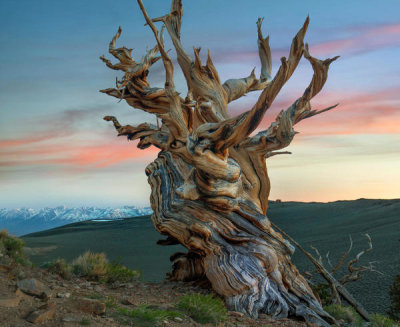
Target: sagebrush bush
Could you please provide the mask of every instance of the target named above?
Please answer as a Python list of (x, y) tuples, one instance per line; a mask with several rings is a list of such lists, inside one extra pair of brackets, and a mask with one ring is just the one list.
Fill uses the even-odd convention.
[(86, 277), (97, 280), (101, 279), (106, 275), (109, 262), (108, 261), (104, 253), (94, 253), (90, 251), (86, 251), (85, 253), (81, 255), (72, 262), (72, 267), (73, 273), (79, 276)]
[[(121, 265), (119, 261), (110, 263), (104, 253), (95, 253), (88, 251), (72, 261), (72, 267), (71, 271), (76, 275), (99, 281), (106, 283), (123, 282), (129, 282), (140, 278), (141, 274), (139, 271), (133, 270), (125, 266)], [(61, 266), (60, 268), (69, 269), (65, 262), (60, 262)]]
[(45, 264), (44, 266), (51, 272), (57, 274), (63, 278), (68, 280), (72, 278), (72, 266), (68, 264), (65, 260), (66, 259), (58, 258), (54, 260)]
[(194, 320), (200, 323), (211, 323), (216, 324), (223, 321), (227, 320), (227, 311), (222, 301), (218, 298), (213, 297), (212, 295), (192, 294), (188, 294), (179, 299), (177, 307), (184, 312)]
[(331, 305), (326, 306), (325, 305), (324, 310), (336, 319), (339, 320), (344, 320), (348, 325), (356, 327), (357, 326), (362, 326), (363, 320), (359, 314), (357, 313), (353, 307), (339, 305), (335, 304), (331, 304)]
[(26, 260), (24, 256), (24, 250), (25, 242), (22, 240), (16, 237), (12, 236), (8, 234), (7, 230), (2, 230), (0, 233), (0, 253), (1, 253), (10, 257), (14, 259), (16, 263), (25, 264), (30, 264), (29, 260)]
[(141, 274), (138, 270), (133, 270), (125, 266), (121, 265), (119, 261), (117, 261), (112, 263), (108, 264), (105, 278), (105, 282), (109, 283), (120, 282), (130, 282), (139, 278), (140, 278)]
[(374, 313), (376, 314), (370, 314), (370, 326), (373, 327), (399, 327), (400, 325), (393, 320), (383, 315)]

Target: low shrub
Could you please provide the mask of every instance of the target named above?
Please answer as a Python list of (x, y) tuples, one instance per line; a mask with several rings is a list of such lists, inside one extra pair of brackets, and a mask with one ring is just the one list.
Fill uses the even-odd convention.
[[(139, 278), (140, 278), (141, 274), (139, 271), (133, 270), (125, 266), (121, 265), (119, 261), (109, 263), (104, 253), (95, 253), (88, 251), (73, 260), (71, 271), (76, 275), (99, 281), (106, 283), (123, 282), (130, 282)], [(59, 263), (62, 269), (69, 270), (68, 266), (65, 261)]]
[(90, 319), (86, 318), (82, 318), (79, 322), (79, 324), (83, 326), (87, 326), (91, 325)]
[(312, 289), (313, 292), (318, 296), (321, 301), (322, 305), (325, 306), (332, 304), (333, 298), (329, 284), (319, 283), (316, 285), (310, 285)]
[(72, 262), (72, 269), (73, 273), (79, 276), (86, 277), (91, 278), (89, 279), (99, 280), (106, 276), (107, 270), (109, 263), (104, 253), (94, 253), (90, 251), (86, 251), (85, 253), (81, 255)]
[(325, 307), (324, 306), (324, 310), (336, 319), (339, 320), (344, 320), (348, 325), (356, 327), (357, 326), (362, 326), (363, 320), (360, 315), (356, 312), (354, 308), (347, 306), (343, 306), (335, 304), (332, 304)]
[(8, 230), (2, 230), (0, 233), (0, 241), (2, 245), (2, 252), (4, 252), (4, 254), (14, 258), (21, 257), (23, 257), (23, 249), (25, 245), (24, 241), (16, 237), (10, 236), (7, 231)]
[(227, 311), (222, 301), (218, 298), (213, 297), (212, 295), (192, 294), (188, 294), (179, 299), (177, 307), (194, 320), (200, 323), (211, 323), (216, 324), (225, 321), (227, 318)]
[(57, 274), (63, 278), (68, 280), (72, 278), (72, 266), (68, 265), (65, 259), (59, 258), (45, 264), (44, 267), (48, 269), (51, 272)]
[(27, 265), (31, 264), (30, 261), (25, 258), (24, 254), (24, 250), (25, 242), (17, 237), (12, 236), (8, 234), (7, 230), (2, 230), (0, 233), (0, 254), (7, 256), (13, 259), (17, 264)]
[(108, 264), (105, 278), (105, 282), (109, 283), (120, 282), (130, 282), (137, 279), (141, 277), (141, 273), (139, 271), (130, 269), (128, 267), (121, 265), (119, 261), (117, 261), (110, 264)]
[(107, 308), (117, 308), (118, 304), (117, 306), (117, 300), (113, 297), (111, 297), (107, 296), (104, 302)]
[(370, 314), (370, 323), (371, 327), (399, 327), (400, 325), (393, 320), (383, 315), (374, 313), (376, 314)]
[(147, 327), (152, 327), (156, 326), (160, 324), (162, 320), (168, 319), (172, 319), (176, 317), (184, 316), (180, 313), (175, 311), (163, 310), (155, 308), (148, 306), (142, 306), (132, 310), (124, 308), (117, 308), (117, 312), (122, 315), (128, 317), (131, 322), (134, 326)]

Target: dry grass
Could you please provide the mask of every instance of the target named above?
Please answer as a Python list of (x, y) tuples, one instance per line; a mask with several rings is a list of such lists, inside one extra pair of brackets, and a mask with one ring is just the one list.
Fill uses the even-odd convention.
[(84, 276), (93, 279), (99, 280), (106, 276), (108, 268), (109, 263), (104, 253), (94, 253), (90, 251), (86, 251), (85, 253), (81, 255), (72, 262), (73, 271), (76, 275), (80, 276)]

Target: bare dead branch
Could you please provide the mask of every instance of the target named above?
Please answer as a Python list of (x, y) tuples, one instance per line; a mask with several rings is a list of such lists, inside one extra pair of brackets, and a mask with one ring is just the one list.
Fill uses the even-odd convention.
[(361, 256), (370, 251), (373, 249), (371, 237), (367, 233), (363, 235), (367, 238), (368, 242), (368, 248), (363, 250), (356, 255), (356, 257), (348, 262), (347, 267), (349, 274), (346, 275), (341, 278), (340, 281), (343, 285), (347, 284), (349, 282), (359, 280), (361, 277), (361, 273), (365, 271), (374, 271), (374, 267), (373, 267), (372, 263), (369, 263), (369, 266), (364, 266), (354, 267), (355, 264), (358, 263)]
[(332, 269), (331, 273), (333, 274), (337, 272), (343, 264), (345, 260), (351, 251), (352, 249), (353, 243), (351, 235), (349, 235), (350, 243), (348, 250), (345, 252), (335, 267), (335, 268)]
[(316, 253), (318, 257), (318, 261), (322, 266), (323, 264), (323, 260), (321, 255), (318, 249), (311, 245), (310, 246)]
[(258, 100), (252, 109), (236, 117), (229, 119), (217, 124), (209, 124), (209, 126), (201, 131), (201, 137), (211, 139), (216, 143), (216, 150), (223, 151), (228, 148), (240, 143), (251, 133), (252, 133), (261, 121), (266, 111), (270, 106), (282, 87), (291, 76), (298, 64), (303, 53), (303, 40), (310, 20), (307, 18), (303, 26), (294, 38), (291, 47), (289, 57), (286, 61), (285, 57), (281, 58), (281, 65), (273, 80), (265, 87)]
[(186, 140), (188, 132), (188, 122), (181, 105), (182, 101), (175, 89), (173, 77), (174, 69), (172, 61), (164, 47), (163, 38), (159, 36), (158, 30), (148, 15), (141, 0), (137, 0), (138, 3), (147, 23), (152, 30), (158, 46), (164, 66), (166, 74), (165, 88), (167, 96), (169, 100), (169, 110), (168, 114), (160, 116), (169, 129), (170, 131), (170, 137), (168, 141), (168, 146), (181, 147), (186, 144)]
[(330, 260), (329, 254), (330, 254), (329, 250), (326, 254), (326, 258), (328, 263), (331, 268), (333, 268), (332, 264)]
[(138, 148), (143, 149), (147, 148), (152, 145), (153, 145), (165, 151), (168, 148), (166, 147), (169, 135), (166, 131), (163, 131), (151, 124), (147, 123), (143, 123), (137, 126), (126, 125), (122, 126), (114, 116), (105, 116), (104, 120), (113, 122), (114, 126), (118, 132), (118, 136), (126, 136), (130, 140), (140, 139), (140, 140), (137, 146)]
[(230, 79), (226, 81), (223, 85), (228, 97), (228, 103), (232, 101), (241, 97), (250, 91), (263, 90), (272, 79), (271, 75), (272, 65), (271, 52), (269, 44), (269, 35), (264, 39), (262, 32), (262, 23), (265, 18), (258, 18), (257, 23), (258, 38), (257, 42), (259, 51), (259, 55), (261, 64), (261, 71), (259, 80), (256, 78), (254, 72), (254, 68), (249, 77), (238, 79)]
[(293, 128), (293, 125), (306, 118), (308, 118), (335, 108), (337, 105), (319, 111), (311, 110), (310, 100), (321, 90), (327, 78), (330, 63), (337, 59), (339, 57), (336, 57), (322, 61), (315, 58), (310, 55), (308, 49), (308, 45), (305, 45), (304, 55), (313, 67), (314, 73), (312, 80), (302, 96), (298, 99), (287, 109), (281, 112), (267, 130), (260, 132), (255, 136), (244, 141), (241, 145), (252, 149), (252, 151), (260, 151), (265, 154), (268, 151), (278, 150), (288, 146), (290, 144), (296, 133)]
[(287, 154), (292, 154), (292, 152), (286, 151), (273, 151), (275, 152), (269, 151), (271, 152), (267, 152), (265, 155), (265, 158), (269, 158), (276, 155)]
[(325, 267), (308, 252), (298, 243), (295, 240), (273, 223), (271, 221), (271, 225), (283, 235), (299, 249), (302, 253), (306, 255), (315, 266), (322, 277), (328, 282), (330, 286), (338, 292), (348, 303), (354, 307), (357, 311), (366, 321), (370, 321), (369, 314), (359, 302), (355, 299), (353, 297), (347, 290), (344, 285), (335, 279), (329, 271), (325, 269)]

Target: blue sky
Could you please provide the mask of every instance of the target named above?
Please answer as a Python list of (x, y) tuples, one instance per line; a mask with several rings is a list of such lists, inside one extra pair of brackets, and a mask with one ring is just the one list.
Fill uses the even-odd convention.
[[(101, 119), (106, 114), (114, 114), (124, 123), (137, 124), (144, 121), (154, 122), (154, 118), (97, 91), (114, 85), (116, 72), (108, 69), (97, 57), (107, 53), (108, 43), (120, 25), (124, 29), (118, 44), (134, 48), (133, 55), (138, 59), (156, 43), (135, 1), (2, 1), (0, 5), (0, 72), (0, 181), (0, 207), (72, 205), (102, 205), (149, 204), (149, 191), (143, 168), (157, 155), (155, 149), (140, 151), (124, 139), (116, 137), (112, 128)], [(400, 64), (400, 3), (396, 1), (224, 1), (184, 1), (182, 41), (189, 52), (193, 46), (202, 46), (204, 55), (209, 48), (222, 80), (247, 76), (253, 67), (260, 67), (257, 51), (255, 22), (259, 16), (265, 17), (262, 31), (270, 36), (275, 72), (280, 58), (288, 53), (291, 40), (308, 15), (311, 20), (306, 39), (314, 56), (321, 58), (342, 55), (331, 67), (330, 75), (323, 91), (312, 103), (318, 108), (340, 102), (339, 107), (333, 111), (301, 123), (296, 128), (300, 133), (289, 148), (293, 155), (272, 157), (268, 163), (272, 184), (271, 198), (306, 201), (328, 201), (363, 197), (378, 198), (400, 198)], [(291, 79), (285, 87), (260, 128), (266, 128), (275, 115), (301, 94), (312, 76), (312, 70), (304, 59)], [(169, 1), (143, 1), (151, 17), (161, 16), (169, 11)], [(256, 101), (258, 94), (254, 93), (232, 104), (230, 108), (232, 115), (245, 111)], [(161, 63), (157, 63), (149, 77), (153, 86), (163, 86), (163, 72)], [(182, 74), (176, 74), (176, 85), (182, 93), (186, 92)]]

